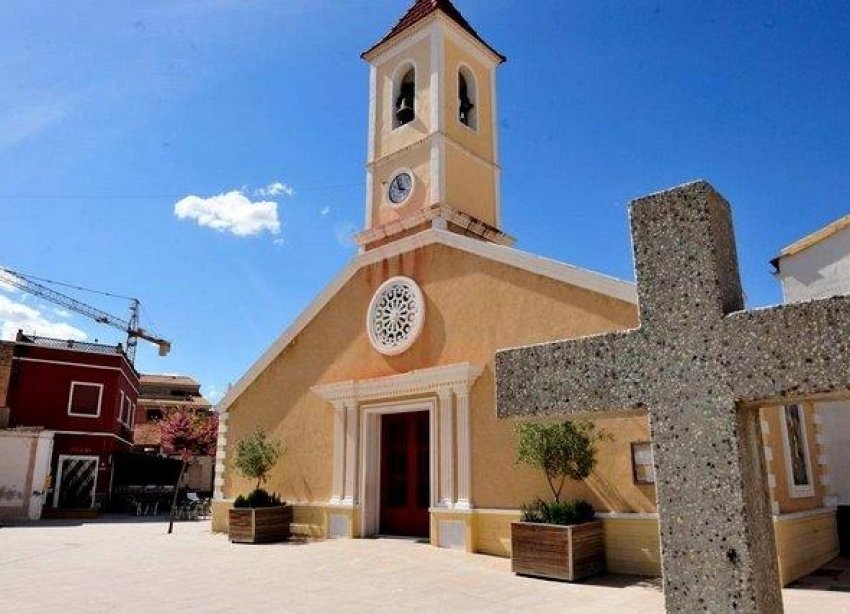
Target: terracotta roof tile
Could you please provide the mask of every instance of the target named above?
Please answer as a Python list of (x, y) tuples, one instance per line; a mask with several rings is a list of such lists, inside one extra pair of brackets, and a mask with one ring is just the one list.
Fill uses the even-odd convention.
[(173, 384), (191, 386), (199, 386), (198, 382), (189, 376), (164, 374), (142, 374), (139, 381), (143, 384)]
[(508, 59), (498, 52), (482, 38), (462, 15), (450, 0), (417, 0), (413, 5), (403, 16), (387, 35), (363, 53), (361, 57), (364, 57), (384, 43), (426, 18), (438, 10), (442, 12), (475, 38), (504, 62)]

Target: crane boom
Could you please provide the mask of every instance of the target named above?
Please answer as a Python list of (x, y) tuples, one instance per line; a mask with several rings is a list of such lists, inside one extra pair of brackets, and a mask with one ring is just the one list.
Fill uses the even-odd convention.
[(137, 339), (143, 339), (159, 347), (159, 355), (164, 356), (169, 353), (171, 346), (169, 341), (155, 336), (139, 327), (139, 310), (140, 304), (137, 298), (131, 299), (131, 316), (129, 320), (125, 320), (61, 293), (41, 283), (26, 275), (4, 267), (0, 267), (0, 282), (7, 284), (29, 294), (39, 297), (91, 319), (126, 333), (128, 337), (126, 348), (128, 358), (134, 363)]

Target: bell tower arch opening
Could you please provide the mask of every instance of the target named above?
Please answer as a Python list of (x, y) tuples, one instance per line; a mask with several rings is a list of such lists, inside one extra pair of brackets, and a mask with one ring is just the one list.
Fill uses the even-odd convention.
[(397, 68), (393, 83), (392, 93), (393, 105), (388, 105), (392, 112), (391, 126), (395, 129), (412, 122), (416, 117), (416, 66), (411, 62), (406, 62)]
[(458, 119), (460, 123), (477, 132), (478, 130), (478, 116), (476, 103), (478, 99), (477, 90), (477, 85), (474, 74), (467, 65), (461, 64), (458, 70)]

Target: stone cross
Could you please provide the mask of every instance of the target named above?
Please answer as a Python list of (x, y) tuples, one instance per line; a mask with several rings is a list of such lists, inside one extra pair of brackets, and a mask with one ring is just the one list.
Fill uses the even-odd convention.
[(745, 312), (729, 205), (707, 182), (699, 181), (635, 200), (630, 207), (641, 324), (636, 330), (502, 351), (496, 354), (497, 410), (500, 417), (648, 410), (653, 441), (666, 608), (671, 612), (782, 612), (782, 602), (757, 406), (850, 389), (850, 296)]

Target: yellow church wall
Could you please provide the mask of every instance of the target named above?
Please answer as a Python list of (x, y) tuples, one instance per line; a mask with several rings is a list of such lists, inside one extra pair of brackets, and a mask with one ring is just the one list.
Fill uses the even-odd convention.
[(479, 553), (504, 557), (509, 557), (511, 552), (510, 527), (511, 523), (521, 520), (521, 513), (517, 510), (496, 510), (476, 509), (474, 516), (473, 534), (474, 538), (474, 551)]
[(228, 511), (233, 505), (232, 500), (213, 500), (211, 506), (211, 529), (213, 533), (228, 532)]
[(657, 576), (661, 574), (660, 537), (657, 518), (603, 518), (603, 525), (606, 547), (606, 563), (608, 572), (648, 576)]
[[(408, 149), (375, 164), (373, 173), (372, 222), (376, 225), (400, 220), (409, 217), (431, 203), (430, 185), (431, 181), (430, 150), (426, 147)], [(388, 192), (389, 182), (399, 169), (409, 169), (415, 177), (414, 189), (408, 200), (402, 206), (396, 207), (391, 206), (388, 199)]]
[[(430, 39), (425, 39), (413, 45), (407, 50), (388, 60), (376, 68), (376, 81), (378, 94), (375, 101), (376, 107), (376, 120), (375, 159), (379, 158), (400, 150), (426, 137), (431, 131), (430, 121), (431, 115), (431, 93), (430, 86), (431, 62)], [(414, 64), (416, 71), (416, 94), (415, 105), (416, 117), (411, 123), (393, 129), (393, 119), (395, 111), (394, 79), (402, 77), (400, 68), (410, 63)]]
[[(479, 62), (468, 52), (463, 50), (448, 36), (445, 40), (444, 56), (445, 86), (444, 110), (446, 119), (446, 134), (465, 148), (482, 158), (492, 161), (494, 157), (492, 123), (492, 83), (489, 69)], [(477, 131), (459, 122), (459, 70), (463, 64), (472, 72), (475, 78), (477, 123)]]
[[(362, 269), (229, 407), (228, 449), (258, 426), (286, 443), (288, 452), (271, 473), (267, 488), (295, 502), (327, 502), (331, 495), (333, 444), (333, 409), (309, 390), (313, 385), (391, 375), (431, 366), (467, 362), (485, 365), (485, 370), (472, 392), (472, 449), (473, 495), (478, 506), (513, 507), (530, 498), (545, 495), (540, 478), (513, 466), (512, 424), (495, 419), (492, 360), (499, 348), (634, 326), (637, 312), (633, 305), (435, 244)], [(365, 313), (374, 292), (383, 281), (395, 275), (407, 275), (418, 281), (426, 297), (426, 321), (419, 340), (403, 355), (392, 357), (382, 356), (371, 347), (365, 331)], [(225, 496), (232, 497), (250, 490), (254, 484), (237, 476), (229, 466), (225, 472)], [(630, 509), (645, 509), (644, 493), (633, 487), (625, 497)], [(621, 423), (633, 430), (632, 417)], [(517, 476), (509, 483), (503, 478), (505, 473)], [(617, 438), (624, 446), (631, 434)], [(630, 469), (622, 479), (631, 480)], [(534, 488), (524, 483), (533, 479)]]
[(447, 168), (451, 168), (452, 172), (446, 174), (446, 202), (450, 205), (475, 217), (491, 225), (496, 225), (495, 212), (495, 191), (494, 170), (490, 165), (447, 142), (445, 150), (445, 160)]

